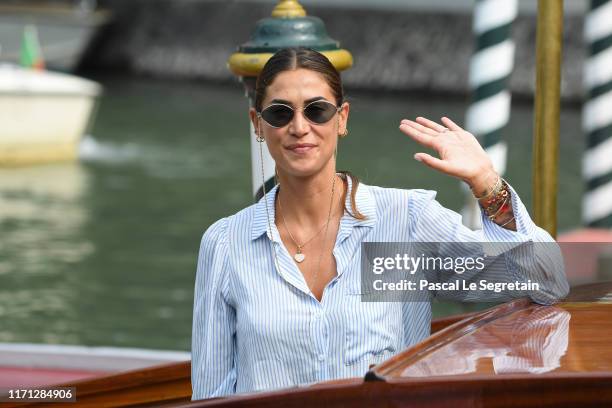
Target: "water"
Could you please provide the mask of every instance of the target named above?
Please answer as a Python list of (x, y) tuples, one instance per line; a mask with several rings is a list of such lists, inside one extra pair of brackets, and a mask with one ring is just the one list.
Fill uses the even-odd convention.
[[(0, 170), (0, 342), (56, 343), (185, 350), (190, 348), (193, 289), (197, 251), (202, 233), (212, 222), (252, 203), (251, 197), (247, 105), (240, 86), (220, 87), (200, 84), (100, 78), (106, 88), (95, 125), (81, 146), (81, 162)], [(448, 115), (461, 121), (467, 104), (463, 98), (427, 98), (415, 95), (381, 96), (349, 94), (352, 104), (349, 135), (339, 146), (339, 168), (352, 170), (366, 183), (393, 187), (437, 189), (442, 204), (454, 209), (461, 208), (462, 194), (457, 181), (423, 166), (411, 157), (419, 148), (396, 128), (401, 117)], [(559, 217), (561, 230), (578, 226), (580, 210), (580, 154), (583, 145), (577, 109), (565, 109), (562, 120)], [(509, 159), (507, 177), (528, 205), (531, 200), (531, 105), (515, 104), (509, 138)], [(437, 305), (436, 315), (464, 310), (458, 306)]]

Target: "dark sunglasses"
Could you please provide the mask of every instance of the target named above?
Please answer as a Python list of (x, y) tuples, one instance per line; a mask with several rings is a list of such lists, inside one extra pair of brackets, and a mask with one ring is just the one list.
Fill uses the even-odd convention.
[(288, 105), (277, 103), (271, 104), (257, 114), (261, 118), (270, 126), (276, 128), (280, 128), (285, 126), (290, 123), (294, 116), (296, 110), (302, 110), (306, 119), (314, 124), (323, 124), (329, 121), (337, 113), (342, 109), (331, 102), (324, 100), (319, 100), (311, 102), (302, 108), (294, 108)]

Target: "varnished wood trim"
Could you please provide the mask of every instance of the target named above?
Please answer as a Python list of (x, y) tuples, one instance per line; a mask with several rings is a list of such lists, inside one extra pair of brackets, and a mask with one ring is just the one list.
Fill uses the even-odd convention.
[(474, 311), (476, 312), (471, 312), (459, 314), (437, 318), (432, 320), (431, 325), (431, 334), (435, 333), (453, 324), (465, 319), (470, 318), (480, 313), (480, 311)]
[(385, 378), (388, 374), (399, 366), (405, 366), (420, 359), (443, 346), (454, 341), (459, 338), (474, 331), (484, 325), (497, 319), (528, 307), (532, 304), (528, 299), (518, 299), (507, 303), (499, 305), (485, 311), (477, 313), (466, 319), (461, 320), (435, 333), (418, 344), (376, 366), (371, 369), (377, 376)]
[(175, 403), (183, 403), (191, 400), (191, 383), (190, 379), (191, 367), (191, 362), (181, 362), (130, 371), (123, 373), (58, 385), (62, 387), (76, 387), (76, 402), (62, 404), (58, 403), (49, 404), (45, 403), (29, 404), (10, 404), (5, 407), (15, 407), (32, 406), (43, 407), (48, 406), (73, 408), (80, 407), (124, 407), (142, 405), (151, 406), (170, 402)]
[(317, 385), (311, 387), (209, 400), (196, 401), (179, 406), (187, 408), (202, 407), (222, 407), (229, 408), (238, 407), (261, 408), (312, 407), (438, 407), (516, 407), (599, 406), (609, 406), (612, 402), (612, 373), (562, 373), (554, 375), (516, 375), (459, 377), (458, 376), (410, 379), (398, 379), (391, 382), (376, 382), (348, 385), (337, 385), (331, 386)]

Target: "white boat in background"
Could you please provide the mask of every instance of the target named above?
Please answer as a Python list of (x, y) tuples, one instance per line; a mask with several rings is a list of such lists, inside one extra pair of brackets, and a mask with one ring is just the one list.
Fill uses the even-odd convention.
[(67, 74), (30, 69), (8, 64), (0, 65), (0, 166), (10, 166), (76, 159), (81, 138), (87, 131), (95, 115), (97, 99), (101, 92), (101, 87), (98, 83)]

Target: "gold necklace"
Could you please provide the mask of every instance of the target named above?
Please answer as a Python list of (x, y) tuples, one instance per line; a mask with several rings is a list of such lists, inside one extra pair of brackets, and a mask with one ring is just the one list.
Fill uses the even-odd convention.
[(327, 236), (328, 229), (331, 218), (335, 188), (335, 184), (337, 176), (334, 170), (334, 179), (332, 185), (332, 192), (331, 196), (327, 222), (326, 225), (325, 232), (323, 236), (323, 242), (322, 247), (319, 258), (317, 268), (313, 277), (313, 282), (317, 282), (321, 264), (322, 259), (325, 248)]
[[(279, 211), (284, 228), (288, 232), (289, 236), (297, 248), (297, 252), (293, 256), (294, 260), (299, 263), (303, 262), (305, 259), (305, 255), (302, 251), (303, 246), (304, 247), (320, 234), (323, 229), (328, 225), (329, 221), (329, 215), (328, 217), (328, 221), (324, 224), (321, 227), (312, 237), (305, 242), (301, 244), (299, 244), (292, 234), (290, 230), (287, 225), (286, 220), (284, 216), (284, 211), (282, 207), (281, 201), (279, 195), (278, 201), (279, 207)], [(332, 201), (333, 199), (333, 192), (334, 188), (332, 185)], [(333, 185), (335, 182), (335, 177), (334, 179)]]

